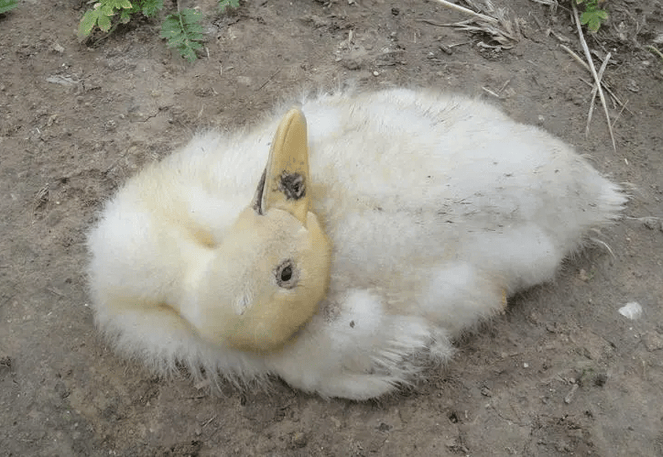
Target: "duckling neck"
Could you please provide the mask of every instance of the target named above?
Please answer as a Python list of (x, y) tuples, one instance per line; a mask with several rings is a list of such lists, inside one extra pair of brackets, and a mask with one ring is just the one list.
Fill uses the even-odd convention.
[(204, 322), (205, 317), (201, 311), (200, 300), (201, 291), (204, 286), (204, 280), (215, 259), (217, 256), (216, 249), (202, 246), (199, 245), (192, 249), (185, 250), (186, 255), (181, 259), (184, 269), (181, 286), (181, 295), (178, 297), (174, 306), (177, 312), (195, 328), (199, 329)]

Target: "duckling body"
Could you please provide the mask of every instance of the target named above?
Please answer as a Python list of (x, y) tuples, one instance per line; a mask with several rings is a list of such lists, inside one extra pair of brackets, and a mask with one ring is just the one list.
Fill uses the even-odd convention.
[[(379, 396), (412, 379), (428, 360), (444, 360), (452, 354), (451, 341), (466, 328), (504, 309), (506, 296), (552, 278), (562, 259), (578, 247), (587, 231), (617, 218), (626, 200), (618, 186), (605, 179), (567, 145), (536, 127), (518, 124), (494, 108), (479, 101), (427, 91), (396, 89), (356, 95), (325, 95), (302, 102), (305, 124), (295, 111), (286, 127), (279, 116), (236, 135), (203, 134), (180, 151), (135, 176), (106, 206), (102, 219), (90, 236), (90, 283), (97, 323), (120, 353), (140, 360), (159, 373), (171, 371), (177, 362), (184, 363), (195, 376), (225, 377), (245, 382), (276, 374), (295, 387), (325, 396), (364, 399)], [(298, 143), (303, 152), (281, 163), (298, 163), (299, 168), (285, 178), (287, 165), (276, 165), (281, 149), (291, 151)], [(294, 176), (306, 185), (299, 197), (287, 189)], [(266, 185), (255, 186), (267, 162)]]

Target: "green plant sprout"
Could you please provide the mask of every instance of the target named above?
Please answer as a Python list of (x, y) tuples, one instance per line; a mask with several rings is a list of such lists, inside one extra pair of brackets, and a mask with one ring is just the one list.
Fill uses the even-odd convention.
[(17, 7), (18, 5), (18, 0), (0, 0), (0, 14), (3, 14)]
[(191, 9), (184, 9), (179, 12), (168, 15), (162, 25), (161, 37), (166, 39), (168, 47), (177, 49), (182, 57), (192, 63), (197, 57), (195, 51), (202, 48), (201, 40), (203, 39), (203, 28), (200, 23), (202, 16), (201, 12)]
[(575, 0), (577, 5), (584, 4), (585, 9), (580, 18), (581, 24), (586, 25), (591, 32), (597, 32), (602, 24), (608, 17), (608, 13), (599, 6), (606, 0)]
[[(135, 15), (139, 13), (148, 18), (156, 16), (164, 7), (164, 0), (100, 0), (91, 10), (87, 10), (79, 22), (78, 35), (81, 40), (87, 39), (96, 27), (105, 33), (110, 34), (118, 24), (128, 23)], [(197, 58), (196, 51), (202, 48), (203, 32), (201, 13), (191, 8), (179, 9), (179, 4), (176, 11), (171, 13), (166, 16), (162, 25), (160, 36), (166, 39), (168, 47), (177, 49), (181, 56), (191, 62)], [(218, 0), (218, 8), (223, 13), (226, 9), (239, 7), (239, 0)], [(15, 2), (19, 0), (0, 0), (0, 9), (3, 2)]]
[(78, 34), (79, 38), (87, 38), (96, 26), (104, 32), (109, 33), (114, 25), (112, 19), (119, 11), (119, 15), (117, 18), (119, 23), (128, 23), (134, 13), (141, 13), (147, 17), (152, 17), (163, 8), (163, 0), (136, 0), (132, 3), (128, 0), (102, 0), (95, 4), (92, 10), (88, 10), (84, 15), (79, 24)]
[(239, 6), (239, 0), (219, 0), (218, 3), (218, 8), (221, 13), (225, 12), (226, 8), (238, 8)]

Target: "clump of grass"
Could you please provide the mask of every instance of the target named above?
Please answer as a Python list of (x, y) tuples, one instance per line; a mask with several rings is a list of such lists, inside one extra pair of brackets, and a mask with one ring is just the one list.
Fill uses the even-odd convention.
[(18, 5), (18, 0), (0, 0), (0, 14), (3, 14), (17, 7)]
[(597, 32), (602, 24), (608, 17), (608, 13), (601, 6), (606, 0), (575, 0), (578, 5), (584, 4), (584, 10), (579, 18), (582, 25), (586, 25), (591, 32)]
[[(155, 17), (164, 7), (164, 0), (101, 0), (90, 10), (86, 11), (79, 23), (78, 36), (82, 41), (88, 38), (96, 28), (109, 35), (120, 24), (128, 23), (135, 15), (142, 15), (147, 18)], [(203, 47), (202, 42), (203, 38), (202, 15), (199, 11), (190, 8), (180, 9), (177, 3), (177, 10), (167, 15), (163, 21), (160, 36), (165, 39), (168, 47), (177, 49), (181, 56), (191, 62), (197, 59), (196, 52)], [(238, 8), (240, 0), (218, 0), (218, 8), (222, 13), (228, 8)], [(0, 0), (0, 5), (4, 2), (15, 2), (19, 0)]]

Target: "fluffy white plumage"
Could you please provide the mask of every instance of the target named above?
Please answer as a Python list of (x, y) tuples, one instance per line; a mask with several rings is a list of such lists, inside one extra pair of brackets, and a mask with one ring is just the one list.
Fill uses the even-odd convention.
[(196, 137), (183, 149), (134, 177), (106, 206), (101, 221), (90, 233), (90, 284), (97, 324), (121, 354), (140, 360), (159, 373), (171, 372), (177, 363), (182, 363), (196, 376), (248, 381), (276, 374), (295, 387), (325, 396), (364, 399), (379, 396), (412, 379), (427, 360), (445, 360), (452, 352), (451, 340), (467, 327), (503, 309), (505, 296), (552, 278), (563, 257), (577, 248), (587, 230), (616, 219), (627, 199), (618, 186), (605, 179), (567, 145), (538, 128), (516, 123), (494, 108), (479, 101), (427, 91), (395, 89), (380, 92), (324, 95), (304, 101), (300, 107), (308, 122), (311, 211), (316, 214), (332, 245), (329, 285), (313, 316), (281, 347), (267, 351), (240, 350), (202, 336), (197, 326), (220, 317), (202, 311), (194, 304), (203, 275), (223, 273), (222, 287), (233, 289), (231, 303), (218, 303), (233, 313), (251, 305), (260, 275), (252, 275), (253, 259), (238, 259), (237, 278), (226, 278), (234, 274), (232, 255), (224, 267), (212, 267), (215, 249), (231, 235), (237, 217), (250, 204), (281, 117), (274, 117), (248, 131), (230, 135), (209, 133)]

